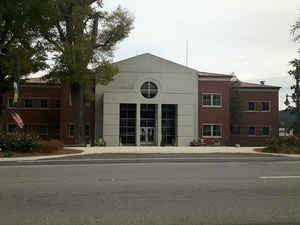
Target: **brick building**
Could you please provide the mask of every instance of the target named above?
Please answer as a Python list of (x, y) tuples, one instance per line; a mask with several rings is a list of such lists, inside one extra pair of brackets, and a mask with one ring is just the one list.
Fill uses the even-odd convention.
[[(16, 106), (13, 102), (13, 92), (11, 91), (4, 94), (3, 99), (3, 119), (2, 128), (3, 134), (23, 133), (33, 133), (47, 139), (60, 139), (64, 144), (69, 145), (74, 144), (74, 124), (72, 120), (72, 108), (70, 98), (70, 91), (69, 86), (57, 83), (52, 83), (40, 78), (32, 78), (21, 81), (19, 95), (20, 97)], [(86, 104), (85, 109), (85, 119), (87, 122), (85, 126), (85, 133), (87, 142), (92, 138), (94, 125), (93, 106), (92, 104)], [(17, 126), (10, 114), (8, 110), (16, 110), (23, 120), (25, 126), (22, 130)]]
[[(244, 103), (244, 107), (240, 123), (230, 127), (230, 89), (231, 75), (202, 72), (189, 68), (150, 54), (144, 54), (115, 63), (120, 69), (113, 82), (106, 86), (95, 84), (95, 102), (85, 105), (85, 133), (87, 142), (103, 138), (108, 145), (157, 145), (166, 144), (189, 145), (192, 140), (200, 138), (205, 144), (222, 145), (240, 144), (244, 146), (251, 146), (264, 145), (267, 139), (273, 136), (278, 136), (278, 95), (279, 87), (262, 84), (253, 84), (242, 82), (238, 88), (242, 99)], [(28, 133), (32, 132), (50, 138), (58, 138), (66, 145), (74, 145), (74, 124), (72, 118), (72, 107), (70, 99), (70, 90), (67, 84), (52, 84), (38, 78), (25, 80), (20, 89), (20, 100), (17, 107), (17, 111), (23, 119), (25, 124), (24, 132)], [(12, 102), (13, 92), (8, 92), (3, 97), (4, 106), (3, 121), (3, 134), (14, 133), (18, 130), (8, 110), (15, 107)]]

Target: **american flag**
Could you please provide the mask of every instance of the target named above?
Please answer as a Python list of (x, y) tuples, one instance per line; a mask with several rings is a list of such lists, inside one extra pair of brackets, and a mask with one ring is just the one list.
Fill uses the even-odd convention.
[(19, 114), (14, 110), (10, 110), (10, 114), (18, 126), (19, 128), (23, 129), (24, 125), (23, 121)]

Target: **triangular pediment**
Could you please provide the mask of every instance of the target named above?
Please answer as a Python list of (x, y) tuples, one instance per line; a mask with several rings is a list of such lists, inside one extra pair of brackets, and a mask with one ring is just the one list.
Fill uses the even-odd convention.
[(188, 67), (179, 64), (165, 59), (148, 53), (143, 54), (123, 60), (115, 63), (116, 64), (118, 65), (120, 72), (134, 72), (139, 73), (137, 72), (146, 73), (190, 73), (194, 74), (198, 72), (198, 71)]

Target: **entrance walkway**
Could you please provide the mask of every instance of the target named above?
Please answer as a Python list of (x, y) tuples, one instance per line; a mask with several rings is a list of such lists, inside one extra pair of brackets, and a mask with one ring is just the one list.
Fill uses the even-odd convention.
[[(73, 149), (83, 150), (83, 152), (78, 154), (59, 155), (49, 156), (22, 157), (14, 158), (0, 158), (0, 162), (9, 161), (17, 161), (47, 159), (60, 158), (73, 156), (80, 155), (99, 154), (110, 153), (116, 153), (123, 154), (130, 153), (141, 154), (156, 153), (161, 154), (165, 153), (169, 154), (184, 153), (235, 153), (240, 154), (247, 153), (266, 154), (270, 153), (259, 153), (254, 151), (255, 147), (229, 147), (225, 146), (215, 147), (191, 147), (187, 146), (177, 147), (166, 147), (150, 146), (136, 147), (138, 146), (126, 147), (113, 146), (109, 147), (69, 147)], [(291, 156), (300, 157), (299, 155), (288, 155)], [(281, 155), (279, 154), (273, 154), (276, 155)]]

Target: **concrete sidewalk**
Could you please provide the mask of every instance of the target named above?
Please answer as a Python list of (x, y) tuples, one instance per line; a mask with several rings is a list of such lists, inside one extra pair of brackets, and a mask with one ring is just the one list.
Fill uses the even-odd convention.
[(226, 146), (210, 147), (203, 146), (199, 147), (188, 147), (190, 146), (175, 147), (169, 146), (171, 147), (149, 146), (133, 146), (129, 147), (121, 146), (123, 147), (115, 146), (112, 147), (71, 147), (71, 149), (76, 149), (81, 150), (84, 152), (77, 154), (56, 155), (48, 156), (20, 157), (0, 158), (0, 162), (3, 161), (25, 161), (30, 160), (51, 159), (60, 158), (73, 156), (94, 154), (117, 153), (121, 154), (132, 153), (137, 154), (158, 153), (166, 153), (170, 154), (175, 153), (228, 153), (247, 154), (252, 153), (259, 154), (280, 155), (294, 157), (300, 157), (300, 155), (273, 154), (269, 153), (260, 153), (253, 150), (259, 147), (230, 147)]

